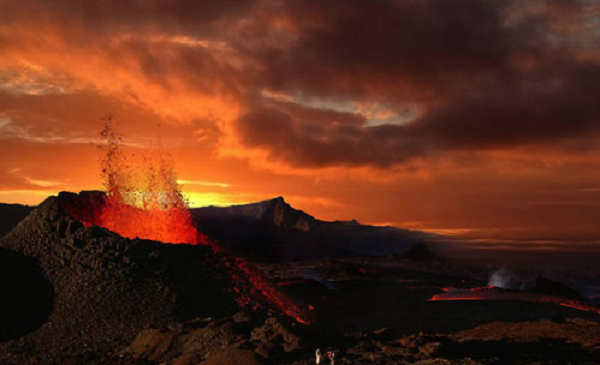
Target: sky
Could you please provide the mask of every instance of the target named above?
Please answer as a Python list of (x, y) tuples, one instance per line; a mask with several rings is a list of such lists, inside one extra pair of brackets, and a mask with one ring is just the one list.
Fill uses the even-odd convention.
[(587, 242), (600, 239), (600, 3), (596, 1), (548, 0), (424, 0), (264, 1), (153, 0), (59, 1), (0, 0), (0, 202), (36, 204), (56, 192), (101, 189), (98, 143), (102, 117), (112, 114), (131, 153), (140, 153), (156, 144), (157, 135), (174, 159), (181, 184), (193, 206), (247, 203), (282, 196), (292, 205), (324, 220), (354, 219), (367, 224), (390, 225), (472, 239)]

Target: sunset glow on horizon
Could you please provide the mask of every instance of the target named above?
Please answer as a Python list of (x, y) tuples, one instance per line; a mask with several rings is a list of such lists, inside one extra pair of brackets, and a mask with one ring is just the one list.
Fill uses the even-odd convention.
[(72, 0), (55, 2), (0, 0), (0, 189), (0, 202), (34, 205), (61, 191), (102, 190), (99, 172), (101, 119), (110, 112), (123, 135), (126, 152), (139, 156), (156, 145), (157, 137), (173, 158), (179, 184), (191, 207), (244, 204), (282, 196), (294, 207), (324, 220), (357, 220), (361, 223), (387, 225), (473, 239), (600, 241), (600, 27), (600, 4), (587, 0), (496, 1), (492, 0), (339, 2), (303, 1), (121, 1), (91, 2)]

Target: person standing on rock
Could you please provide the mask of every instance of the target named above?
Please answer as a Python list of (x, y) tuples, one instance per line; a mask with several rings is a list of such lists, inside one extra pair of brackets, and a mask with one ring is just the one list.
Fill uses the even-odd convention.
[(321, 364), (321, 359), (322, 355), (321, 354), (321, 350), (319, 349), (317, 349), (315, 354), (316, 356), (316, 363), (317, 365)]

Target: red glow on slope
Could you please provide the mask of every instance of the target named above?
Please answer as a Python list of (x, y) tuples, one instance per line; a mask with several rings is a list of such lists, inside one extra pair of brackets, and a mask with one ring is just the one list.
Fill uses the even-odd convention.
[(177, 181), (173, 162), (159, 145), (150, 156), (145, 156), (135, 169), (134, 161), (129, 161), (122, 150), (120, 144), (122, 137), (114, 130), (111, 118), (107, 116), (101, 135), (106, 142), (105, 148), (106, 152), (102, 165), (102, 174), (106, 191), (106, 198), (100, 209), (100, 213), (95, 221), (91, 223), (107, 228), (127, 238), (139, 238), (155, 240), (163, 242), (197, 244), (197, 231), (191, 217), (187, 203), (184, 199)]
[(107, 228), (112, 231), (119, 233), (122, 237), (132, 238), (136, 237), (164, 242), (194, 244), (198, 243), (197, 238), (197, 232), (192, 222), (191, 216), (188, 210), (179, 208), (159, 209), (144, 210), (121, 202), (113, 196), (108, 198), (102, 208), (99, 222), (94, 222), (94, 224)]
[(255, 309), (263, 307), (254, 299), (258, 293), (266, 298), (270, 303), (282, 313), (296, 319), (297, 322), (308, 325), (311, 323), (308, 314), (297, 306), (289, 299), (280, 292), (275, 289), (270, 283), (265, 280), (258, 270), (253, 267), (247, 260), (233, 257), (230, 257), (244, 276), (233, 275), (234, 281), (242, 283), (246, 280), (251, 283), (250, 290), (243, 294), (240, 290), (237, 302), (242, 307), (249, 307)]
[(69, 213), (87, 226), (95, 225), (106, 228), (124, 237), (132, 239), (137, 237), (166, 243), (187, 244), (200, 244), (209, 246), (228, 268), (233, 282), (238, 306), (255, 310), (264, 309), (273, 314), (271, 308), (295, 319), (298, 323), (311, 324), (309, 316), (289, 299), (273, 287), (251, 263), (244, 259), (231, 256), (205, 235), (197, 231), (186, 202), (181, 193), (174, 171), (174, 165), (161, 148), (156, 151), (154, 158), (144, 157), (143, 173), (135, 172), (120, 147), (121, 136), (114, 132), (110, 117), (105, 120), (105, 124), (101, 134), (106, 141), (106, 156), (102, 163), (102, 172), (105, 182), (106, 193), (96, 199), (85, 202), (70, 203), (66, 208)]
[(458, 301), (481, 300), (524, 301), (534, 303), (550, 303), (578, 310), (587, 311), (600, 314), (600, 308), (594, 306), (577, 300), (552, 296), (546, 296), (542, 294), (524, 292), (510, 291), (496, 288), (492, 285), (487, 287), (463, 288), (441, 288), (444, 292), (433, 296), (428, 301)]

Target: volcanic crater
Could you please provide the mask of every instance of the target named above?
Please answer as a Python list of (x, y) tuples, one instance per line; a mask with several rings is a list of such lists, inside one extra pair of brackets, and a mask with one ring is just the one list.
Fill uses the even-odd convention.
[[(2, 335), (4, 340), (14, 339), (30, 332), (27, 336), (0, 346), (0, 360), (9, 361), (13, 354), (26, 354), (32, 348), (49, 359), (65, 357), (65, 351), (76, 351), (73, 356), (89, 353), (113, 353), (131, 341), (140, 330), (149, 327), (162, 327), (199, 316), (220, 317), (233, 314), (237, 309), (229, 267), (210, 247), (199, 245), (176, 245), (147, 240), (124, 238), (104, 228), (93, 226), (86, 227), (67, 213), (64, 207), (75, 201), (91, 196), (62, 193), (57, 197), (50, 197), (0, 241), (2, 261), (11, 264), (1, 266), (8, 283), (15, 282), (11, 287), (3, 288), (9, 311), (3, 311), (3, 323), (10, 323)], [(35, 307), (26, 310), (21, 308), (26, 302)]]
[[(314, 347), (338, 348), (341, 364), (367, 363), (380, 364), (440, 363), (447, 364), (506, 363), (525, 364), (535, 360), (576, 359), (592, 365), (599, 354), (595, 336), (600, 335), (598, 314), (546, 303), (514, 301), (427, 301), (446, 287), (459, 285), (471, 287), (481, 283), (468, 277), (473, 269), (445, 258), (420, 243), (397, 253), (349, 256), (348, 248), (336, 242), (320, 253), (312, 249), (310, 259), (289, 261), (289, 251), (279, 261), (268, 255), (259, 257), (282, 238), (300, 247), (305, 240), (326, 237), (370, 237), (374, 240), (390, 230), (339, 222), (323, 222), (291, 210), (291, 224), (282, 225), (290, 207), (279, 198), (250, 207), (226, 208), (224, 216), (211, 207), (212, 216), (204, 220), (208, 232), (222, 233), (224, 228), (241, 241), (247, 232), (279, 232), (264, 248), (257, 242), (254, 263), (236, 256), (201, 234), (197, 244), (180, 244), (124, 237), (105, 228), (75, 218), (106, 198), (101, 192), (63, 193), (47, 199), (0, 240), (3, 300), (0, 364), (191, 364), (207, 363), (290, 364), (312, 364)], [(575, 295), (558, 284), (540, 279), (538, 295)], [(404, 247), (416, 237), (400, 231), (397, 247)], [(237, 242), (248, 250), (251, 239)], [(364, 227), (368, 234), (354, 235)], [(374, 245), (376, 254), (385, 246)], [(308, 224), (295, 225), (298, 219)], [(272, 215), (270, 209), (280, 209)]]

